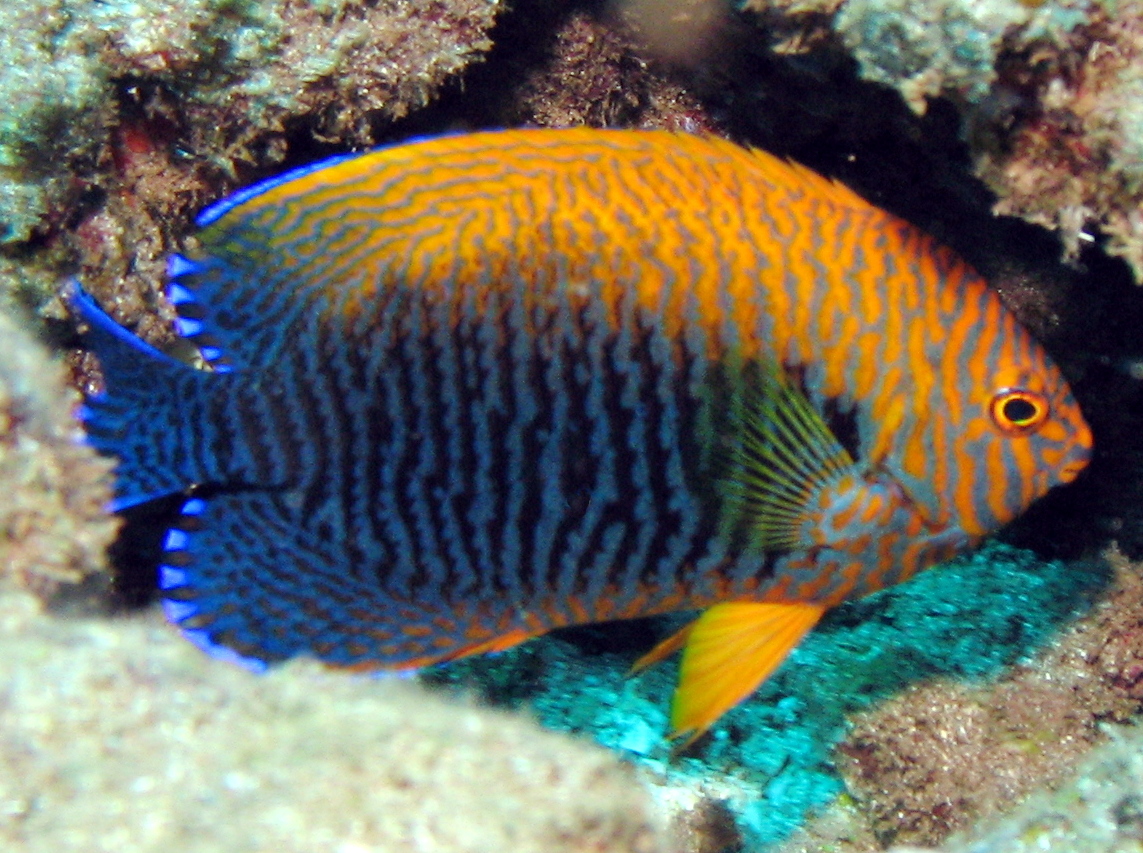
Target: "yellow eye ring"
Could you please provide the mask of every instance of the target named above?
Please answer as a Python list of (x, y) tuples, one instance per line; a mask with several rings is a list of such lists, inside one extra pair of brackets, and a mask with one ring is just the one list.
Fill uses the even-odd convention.
[(1015, 436), (1027, 435), (1037, 430), (1048, 418), (1050, 411), (1049, 400), (1040, 393), (1019, 388), (1005, 388), (996, 393), (990, 404), (990, 414), (994, 423), (1004, 434)]

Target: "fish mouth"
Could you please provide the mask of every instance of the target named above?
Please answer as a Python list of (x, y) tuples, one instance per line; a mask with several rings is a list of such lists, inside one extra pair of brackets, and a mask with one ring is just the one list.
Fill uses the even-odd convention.
[(1090, 461), (1091, 453), (1087, 452), (1084, 458), (1076, 460), (1060, 468), (1059, 477), (1060, 484), (1068, 484), (1074, 481), (1082, 471), (1086, 469)]
[(1081, 472), (1087, 468), (1093, 456), (1093, 437), (1089, 428), (1085, 428), (1075, 439), (1074, 445), (1065, 457), (1064, 464), (1060, 467), (1058, 476), (1060, 484), (1068, 484), (1075, 480)]
[(1088, 466), (1092, 459), (1094, 439), (1090, 427), (1082, 420), (1073, 438), (1073, 444), (1065, 459), (1065, 464), (1061, 467), (1059, 475), (1061, 483), (1065, 484), (1070, 483)]

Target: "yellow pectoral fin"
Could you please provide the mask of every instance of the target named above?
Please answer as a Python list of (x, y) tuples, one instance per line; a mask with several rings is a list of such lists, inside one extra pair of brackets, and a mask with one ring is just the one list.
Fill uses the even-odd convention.
[(770, 675), (821, 617), (826, 608), (812, 603), (780, 603), (728, 602), (712, 606), (689, 626), (682, 660), (679, 684), (674, 695), (671, 712), (672, 738), (690, 735), (684, 745), (701, 735), (724, 713), (746, 698)]

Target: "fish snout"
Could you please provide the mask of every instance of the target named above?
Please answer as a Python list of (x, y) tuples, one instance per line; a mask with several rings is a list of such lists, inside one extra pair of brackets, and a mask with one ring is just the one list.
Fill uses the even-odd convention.
[(1092, 454), (1090, 448), (1083, 448), (1071, 454), (1072, 458), (1063, 465), (1059, 472), (1059, 480), (1061, 484), (1068, 484), (1075, 480), (1082, 471), (1088, 466)]
[(1076, 431), (1069, 449), (1062, 460), (1058, 476), (1061, 484), (1071, 483), (1090, 463), (1093, 453), (1093, 438), (1090, 428), (1085, 422)]

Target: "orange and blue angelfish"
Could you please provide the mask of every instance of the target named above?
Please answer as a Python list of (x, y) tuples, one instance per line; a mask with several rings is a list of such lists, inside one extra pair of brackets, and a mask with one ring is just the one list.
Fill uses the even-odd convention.
[(85, 417), (91, 444), (118, 459), (117, 508), (180, 492), (186, 501), (165, 542), (159, 582), (166, 613), (197, 645), (256, 667), (302, 653), (346, 667), (408, 669), (512, 645), (558, 627), (695, 609), (702, 615), (640, 659), (639, 667), (682, 649), (681, 675), (670, 713), (674, 735), (697, 735), (755, 690), (830, 607), (898, 582), (975, 544), (1087, 465), (1092, 436), (1061, 372), (976, 272), (924, 233), (806, 168), (720, 140), (659, 132), (574, 129), (502, 131), (448, 136), (330, 160), (248, 188), (202, 213), (194, 246), (169, 263), (180, 332), (199, 345), (202, 365), (174, 361), (119, 327), (80, 289), (71, 296), (105, 372), (105, 391), (89, 401)]

